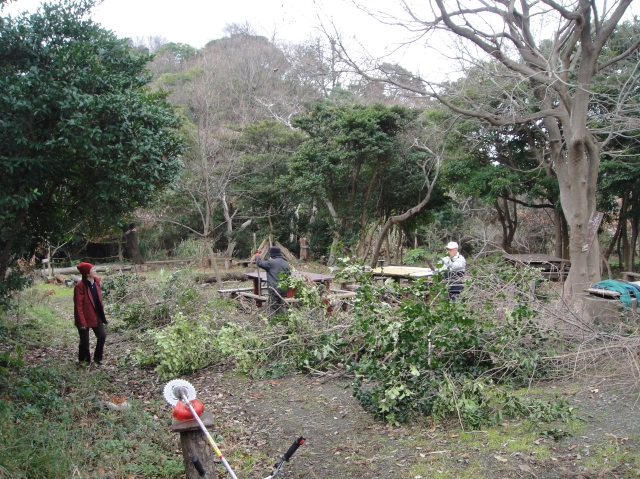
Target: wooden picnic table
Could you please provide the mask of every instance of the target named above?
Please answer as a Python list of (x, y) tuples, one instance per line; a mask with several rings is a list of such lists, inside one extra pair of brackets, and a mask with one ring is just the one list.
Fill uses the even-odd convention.
[(398, 283), (403, 278), (416, 279), (416, 278), (432, 276), (434, 272), (429, 268), (402, 266), (388, 266), (384, 267), (380, 267), (370, 270), (373, 276), (392, 278)]
[[(262, 303), (267, 300), (267, 296), (262, 294), (262, 283), (267, 281), (267, 271), (257, 271), (255, 272), (249, 272), (245, 273), (245, 276), (253, 281), (253, 294), (249, 293), (240, 293), (244, 296), (252, 298), (255, 300), (258, 307), (261, 307)], [(328, 291), (330, 290), (331, 282), (334, 278), (334, 275), (321, 274), (302, 271), (293, 271), (291, 275), (303, 276), (316, 283), (323, 283)]]
[(541, 270), (543, 275), (549, 279), (557, 279), (561, 281), (565, 281), (570, 265), (570, 260), (545, 254), (510, 254), (506, 253), (502, 256), (508, 261), (517, 265), (527, 265)]

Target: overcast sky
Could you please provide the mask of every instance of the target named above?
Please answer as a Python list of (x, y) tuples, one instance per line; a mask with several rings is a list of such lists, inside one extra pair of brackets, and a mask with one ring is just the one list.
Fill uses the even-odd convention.
[[(353, 42), (358, 42), (375, 56), (382, 56), (405, 38), (405, 32), (401, 29), (382, 25), (344, 0), (135, 0), (105, 0), (95, 9), (93, 18), (104, 27), (113, 31), (120, 37), (161, 36), (172, 42), (186, 43), (199, 48), (209, 41), (223, 36), (223, 30), (226, 24), (248, 22), (261, 34), (281, 40), (299, 42), (319, 33), (318, 28), (321, 22), (328, 26), (332, 21), (339, 30)], [(424, 71), (426, 65), (433, 66), (438, 60), (435, 52), (421, 48), (409, 51), (395, 52), (391, 58), (409, 69)], [(42, 0), (18, 0), (5, 7), (4, 13), (14, 15), (22, 11), (35, 11)]]
[[(403, 28), (383, 25), (355, 7), (347, 0), (105, 0), (94, 10), (93, 19), (121, 37), (133, 38), (149, 36), (161, 36), (172, 42), (186, 43), (198, 48), (203, 46), (210, 40), (222, 37), (225, 24), (249, 22), (260, 34), (283, 41), (298, 42), (321, 34), (319, 28), (321, 23), (328, 27), (332, 24), (351, 42), (350, 51), (357, 51), (360, 45), (376, 58), (390, 53), (390, 60), (433, 80), (440, 80), (448, 73), (458, 76), (455, 72), (459, 66), (446, 58), (452, 54), (452, 39), (430, 37), (426, 41), (430, 48), (419, 46), (397, 49), (399, 43), (407, 39), (407, 32)], [(16, 14), (24, 10), (35, 11), (42, 0), (18, 0), (6, 6), (3, 13)], [(375, 9), (377, 4), (389, 12), (400, 3), (392, 0), (362, 0), (369, 7)], [(627, 18), (633, 15), (635, 9), (629, 8)]]

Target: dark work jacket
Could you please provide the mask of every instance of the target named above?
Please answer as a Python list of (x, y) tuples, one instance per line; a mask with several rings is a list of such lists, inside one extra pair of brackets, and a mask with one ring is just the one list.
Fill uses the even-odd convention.
[(271, 258), (264, 262), (259, 255), (255, 259), (256, 264), (261, 268), (267, 271), (267, 282), (270, 287), (278, 290), (282, 295), (283, 293), (281, 289), (277, 288), (277, 284), (279, 280), (279, 274), (282, 272), (288, 272), (290, 271), (288, 263), (284, 258), (280, 257)]
[(84, 327), (93, 328), (98, 327), (100, 321), (107, 325), (107, 321), (104, 313), (102, 296), (100, 286), (100, 278), (95, 278), (94, 283), (95, 289), (95, 293), (98, 299), (97, 304), (92, 293), (89, 281), (84, 279), (77, 283), (74, 289), (74, 313), (75, 325), (78, 327)]

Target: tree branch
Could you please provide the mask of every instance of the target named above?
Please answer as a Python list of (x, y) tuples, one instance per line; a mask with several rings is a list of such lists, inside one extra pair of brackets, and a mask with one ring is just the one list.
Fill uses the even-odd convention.
[(601, 64), (596, 67), (596, 72), (600, 72), (600, 71), (617, 62), (623, 59), (628, 56), (640, 47), (640, 37), (630, 48), (621, 54)]

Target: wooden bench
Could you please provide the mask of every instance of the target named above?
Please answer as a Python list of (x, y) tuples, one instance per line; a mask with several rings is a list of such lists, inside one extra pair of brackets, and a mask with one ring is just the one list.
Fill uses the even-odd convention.
[(357, 293), (353, 291), (344, 290), (340, 289), (330, 289), (329, 298), (334, 299), (344, 299), (356, 297)]
[(560, 282), (564, 282), (568, 276), (569, 272), (568, 270), (563, 270), (565, 271), (541, 271), (542, 276), (549, 281), (556, 280)]
[(253, 291), (253, 287), (247, 287), (245, 288), (225, 289), (220, 289), (219, 288), (218, 293), (222, 295), (228, 294), (232, 296), (245, 292), (249, 292)]
[[(263, 302), (268, 302), (268, 296), (263, 296), (248, 292), (244, 291), (239, 291), (241, 292), (236, 293), (241, 296), (255, 300), (256, 303), (259, 308), (261, 307)], [(285, 303), (289, 305), (301, 302), (301, 298), (287, 298), (283, 298)], [(249, 288), (249, 290), (253, 291), (253, 288)]]
[[(264, 302), (268, 301), (268, 297), (266, 296), (257, 295), (249, 292), (240, 292), (239, 295), (259, 301)], [(251, 292), (254, 288), (250, 288)]]
[(632, 280), (632, 278), (637, 280), (640, 279), (640, 273), (628, 272), (621, 272), (623, 281), (631, 282)]

